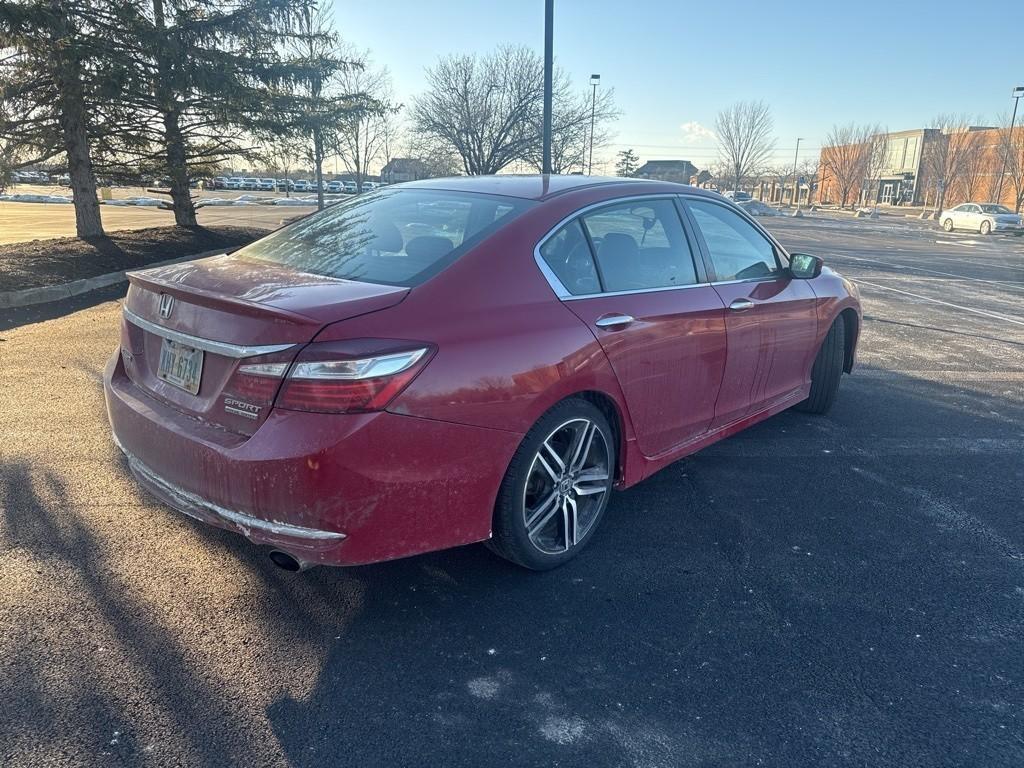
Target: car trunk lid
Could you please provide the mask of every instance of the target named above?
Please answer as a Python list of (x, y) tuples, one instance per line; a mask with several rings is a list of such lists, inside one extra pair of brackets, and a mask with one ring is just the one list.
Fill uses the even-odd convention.
[(139, 387), (190, 416), (249, 436), (266, 418), (289, 362), (325, 325), (390, 307), (403, 300), (409, 289), (302, 273), (286, 266), (233, 255), (223, 255), (128, 274), (130, 288), (125, 301), (121, 343), (126, 372)]

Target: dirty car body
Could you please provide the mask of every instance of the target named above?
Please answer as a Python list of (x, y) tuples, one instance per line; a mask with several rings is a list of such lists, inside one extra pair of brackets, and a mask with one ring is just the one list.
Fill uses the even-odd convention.
[[(106, 401), (113, 434), (135, 477), (155, 496), (179, 511), (287, 553), (301, 564), (364, 564), (485, 540), (491, 536), (497, 493), (525, 436), (546, 412), (570, 398), (584, 398), (602, 410), (614, 430), (614, 487), (632, 486), (667, 464), (808, 398), (815, 357), (833, 323), (845, 324), (844, 369), (852, 369), (861, 315), (855, 287), (827, 268), (808, 280), (790, 275), (789, 253), (735, 205), (713, 193), (664, 182), (573, 177), (506, 176), (431, 180), (388, 187), (294, 223), (234, 253), (130, 274), (119, 345), (105, 372)], [(754, 243), (767, 260), (754, 268), (736, 255)]]

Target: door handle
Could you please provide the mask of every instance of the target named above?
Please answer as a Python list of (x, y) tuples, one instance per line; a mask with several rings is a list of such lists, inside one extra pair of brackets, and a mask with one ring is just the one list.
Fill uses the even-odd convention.
[(614, 314), (604, 316), (596, 320), (595, 325), (600, 328), (608, 328), (623, 327), (628, 325), (635, 320), (632, 316), (621, 314)]
[(729, 309), (733, 311), (744, 311), (752, 308), (755, 306), (754, 302), (748, 299), (736, 299), (729, 305)]

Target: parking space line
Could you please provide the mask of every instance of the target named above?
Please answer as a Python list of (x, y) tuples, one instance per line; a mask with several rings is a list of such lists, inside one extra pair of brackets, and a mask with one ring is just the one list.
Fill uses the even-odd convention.
[(892, 268), (911, 270), (971, 281), (1024, 289), (1024, 281), (1012, 281), (994, 280), (972, 277), (910, 265), (900, 264), (862, 257), (850, 256), (844, 257), (852, 260), (880, 264)]
[(971, 313), (1010, 323), (1024, 327), (1024, 319), (1016, 318), (952, 303), (902, 290), (861, 280), (855, 280), (855, 284), (870, 286), (879, 289), (893, 292), (926, 301), (950, 307)]
[(1019, 454), (1024, 451), (1024, 439), (1012, 438), (971, 438), (941, 437), (899, 438), (843, 438), (815, 440), (813, 444), (801, 439), (763, 439), (736, 437), (710, 446), (695, 454), (695, 458), (758, 458), (768, 456), (810, 457), (817, 456), (829, 459), (848, 457), (876, 458), (897, 456), (932, 457), (974, 455), (981, 456)]
[(858, 368), (854, 377), (849, 380), (854, 382), (866, 379), (907, 378), (933, 381), (970, 382), (990, 382), (1003, 383), (1019, 381), (1024, 381), (1024, 371), (974, 371), (952, 370), (918, 370), (900, 369)]

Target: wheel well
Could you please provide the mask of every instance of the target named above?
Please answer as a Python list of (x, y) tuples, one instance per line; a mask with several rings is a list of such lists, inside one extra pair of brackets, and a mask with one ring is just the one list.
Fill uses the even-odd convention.
[(859, 322), (856, 312), (849, 308), (840, 313), (839, 318), (844, 324), (844, 371), (848, 373), (852, 371), (854, 360), (854, 356), (859, 330)]
[(625, 451), (624, 434), (624, 427), (621, 414), (615, 401), (606, 394), (598, 391), (590, 390), (576, 393), (571, 397), (577, 397), (587, 400), (597, 407), (604, 414), (615, 433), (615, 438), (618, 445), (616, 474), (618, 480), (624, 476)]

